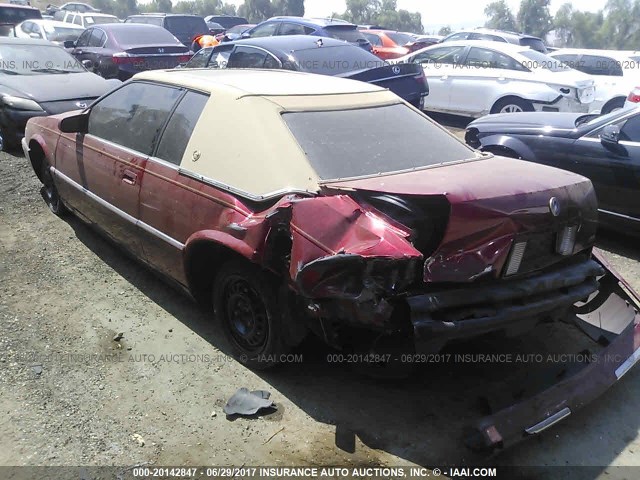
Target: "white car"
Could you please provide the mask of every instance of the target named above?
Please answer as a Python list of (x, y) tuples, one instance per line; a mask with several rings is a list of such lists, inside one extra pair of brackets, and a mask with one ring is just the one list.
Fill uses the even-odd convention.
[(626, 51), (582, 49), (561, 49), (551, 53), (550, 56), (562, 61), (569, 67), (593, 76), (596, 83), (596, 97), (590, 108), (590, 112), (606, 114), (624, 107), (625, 101), (630, 90), (640, 84), (640, 51)]
[(422, 64), (429, 84), (429, 94), (425, 99), (425, 110), (436, 111), (476, 117), (491, 113), (502, 113), (527, 111), (588, 112), (590, 103), (594, 101), (595, 91), (594, 80), (586, 74), (569, 68), (557, 60), (524, 46), (488, 41), (452, 41), (447, 43), (431, 46), (395, 60), (394, 63), (413, 62)]
[(118, 23), (121, 21), (116, 16), (107, 14), (90, 12), (86, 13), (72, 12), (66, 12), (63, 21), (67, 23), (71, 23), (86, 28), (97, 24)]
[(33, 19), (31, 20), (26, 20), (16, 26), (15, 31), (16, 37), (23, 38), (27, 38), (44, 39), (62, 45), (67, 40), (71, 40), (75, 41), (84, 30), (84, 28), (79, 26), (59, 21), (42, 19)]

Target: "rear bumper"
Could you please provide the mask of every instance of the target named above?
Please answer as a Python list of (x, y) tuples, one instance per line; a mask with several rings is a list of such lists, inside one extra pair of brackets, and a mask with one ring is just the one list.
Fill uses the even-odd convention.
[(625, 375), (640, 358), (640, 298), (598, 254), (594, 256), (607, 272), (600, 280), (604, 284), (597, 296), (575, 310), (576, 324), (593, 338), (611, 338), (608, 347), (598, 353), (596, 359), (573, 375), (535, 395), (483, 418), (474, 424), (472, 433), (466, 440), (467, 446), (475, 450), (491, 451), (508, 446), (524, 439), (535, 436), (594, 400)]
[(483, 286), (472, 285), (467, 287), (433, 292), (408, 298), (410, 309), (416, 347), (416, 351), (424, 353), (438, 352), (449, 340), (466, 338), (500, 330), (515, 331), (532, 326), (546, 318), (553, 318), (562, 314), (575, 303), (585, 299), (598, 290), (597, 277), (604, 274), (604, 268), (594, 260), (588, 259), (579, 263), (554, 269), (542, 274), (523, 279), (510, 281), (499, 284), (494, 283)]

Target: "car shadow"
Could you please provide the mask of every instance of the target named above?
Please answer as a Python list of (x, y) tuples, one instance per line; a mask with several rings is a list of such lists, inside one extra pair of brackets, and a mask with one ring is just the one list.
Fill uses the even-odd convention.
[(474, 118), (451, 114), (440, 113), (432, 112), (423, 112), (426, 114), (432, 119), (438, 123), (449, 128), (466, 129), (467, 125), (472, 122)]
[[(540, 352), (576, 353), (596, 346), (574, 328), (563, 324), (542, 324), (525, 336), (507, 339), (497, 336), (490, 336), (448, 347), (441, 355), (421, 360), (407, 378), (396, 380), (375, 379), (356, 371), (347, 359), (314, 338), (309, 338), (294, 352), (303, 356), (304, 361), (287, 363), (272, 370), (255, 373), (315, 421), (335, 428), (335, 436), (322, 455), (313, 459), (328, 464), (357, 449), (357, 439), (370, 448), (381, 450), (410, 462), (429, 467), (476, 465), (481, 466), (524, 464), (531, 458), (543, 458), (542, 463), (549, 463), (544, 445), (556, 437), (557, 429), (551, 429), (521, 447), (514, 456), (507, 450), (491, 457), (468, 450), (463, 443), (466, 427), (495, 408), (503, 407), (555, 380), (558, 369), (566, 366), (487, 360), (481, 355), (516, 353), (530, 355)], [(216, 348), (228, 354), (229, 350), (218, 328), (207, 313), (186, 296), (182, 295), (141, 264), (132, 261), (119, 249), (75, 217), (66, 219), (80, 241), (135, 288)], [(618, 409), (620, 386), (616, 386), (593, 405), (574, 415), (562, 425), (568, 465), (584, 464), (585, 452), (580, 444), (584, 429)], [(599, 443), (598, 460), (608, 466), (630, 439), (630, 431), (638, 432), (640, 416), (630, 413), (619, 426), (620, 430), (608, 429), (606, 434), (617, 441)], [(640, 375), (630, 375), (622, 388), (640, 392)], [(623, 407), (637, 410), (638, 402)]]
[(638, 243), (640, 239), (638, 237), (628, 236), (611, 230), (600, 228), (597, 233), (596, 246), (608, 252), (625, 257), (631, 260), (640, 261), (640, 248), (638, 248)]

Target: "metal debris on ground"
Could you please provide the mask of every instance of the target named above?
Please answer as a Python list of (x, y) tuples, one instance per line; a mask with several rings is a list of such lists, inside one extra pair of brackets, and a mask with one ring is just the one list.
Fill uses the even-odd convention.
[(252, 415), (256, 413), (261, 409), (271, 407), (274, 405), (272, 400), (269, 400), (270, 392), (260, 390), (252, 391), (251, 392), (245, 388), (240, 388), (228, 401), (224, 408), (224, 413), (228, 415)]

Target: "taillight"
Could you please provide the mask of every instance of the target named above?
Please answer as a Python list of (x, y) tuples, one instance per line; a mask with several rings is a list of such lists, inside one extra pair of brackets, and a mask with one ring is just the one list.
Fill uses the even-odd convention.
[(182, 55), (178, 57), (180, 63), (188, 62), (191, 58), (191, 56), (189, 55)]
[(633, 91), (631, 91), (627, 99), (629, 102), (636, 103), (640, 103), (640, 87), (636, 87)]
[(134, 57), (127, 56), (123, 55), (115, 54), (112, 57), (112, 62), (117, 65), (128, 64), (134, 63), (137, 59)]

